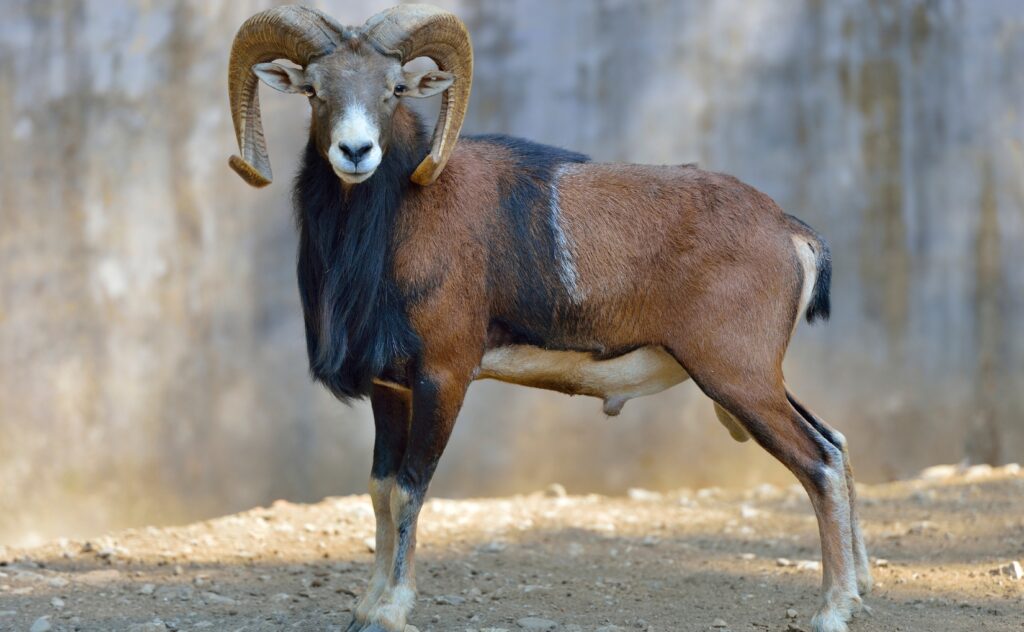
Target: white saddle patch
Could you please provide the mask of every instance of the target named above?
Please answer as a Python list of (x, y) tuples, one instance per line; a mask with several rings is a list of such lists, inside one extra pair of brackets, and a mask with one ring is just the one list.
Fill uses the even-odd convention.
[(477, 379), (489, 378), (521, 385), (531, 386), (573, 394), (582, 394), (601, 398), (605, 401), (604, 410), (607, 415), (617, 415), (626, 401), (630, 399), (659, 392), (684, 381), (689, 377), (680, 364), (660, 346), (646, 346), (613, 358), (597, 360), (589, 353), (573, 351), (552, 351), (529, 345), (509, 345), (487, 351), (483, 358)]

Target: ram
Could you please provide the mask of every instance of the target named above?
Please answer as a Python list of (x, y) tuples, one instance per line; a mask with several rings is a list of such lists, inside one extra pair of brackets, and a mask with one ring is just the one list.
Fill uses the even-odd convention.
[[(414, 553), (418, 513), (471, 381), (484, 378), (602, 398), (607, 414), (616, 414), (628, 399), (660, 391), (690, 378), (715, 402), (716, 413), (735, 439), (752, 438), (793, 472), (810, 496), (819, 524), (823, 562), (823, 604), (812, 622), (816, 631), (841, 632), (872, 583), (855, 507), (854, 486), (844, 438), (795, 399), (784, 383), (781, 363), (797, 321), (829, 316), (830, 255), (825, 242), (803, 223), (783, 213), (770, 198), (736, 179), (693, 167), (593, 163), (580, 154), (505, 136), (458, 137), (470, 96), (473, 62), (468, 30), (453, 14), (425, 5), (405, 5), (376, 15), (360, 27), (345, 27), (317, 10), (293, 5), (266, 10), (245, 21), (233, 42), (229, 72), (230, 104), (240, 151), (229, 163), (250, 185), (266, 186), (272, 179), (260, 116), (257, 79), (280, 91), (305, 95), (312, 109), (309, 138), (293, 191), (299, 236), (298, 278), (311, 374), (342, 401), (370, 397), (376, 430), (370, 488), (377, 526), (375, 570), (348, 630), (402, 632), (415, 600)], [(404, 100), (443, 93), (441, 112), (432, 136)], [(416, 57), (431, 57), (439, 69), (409, 73), (402, 65)]]

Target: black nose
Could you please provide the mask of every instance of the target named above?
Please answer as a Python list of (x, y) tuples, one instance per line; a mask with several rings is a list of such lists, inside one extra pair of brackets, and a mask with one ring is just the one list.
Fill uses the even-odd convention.
[(339, 148), (344, 156), (354, 163), (358, 163), (363, 158), (373, 149), (373, 143), (369, 142), (353, 147), (342, 142), (343, 143), (339, 143)]

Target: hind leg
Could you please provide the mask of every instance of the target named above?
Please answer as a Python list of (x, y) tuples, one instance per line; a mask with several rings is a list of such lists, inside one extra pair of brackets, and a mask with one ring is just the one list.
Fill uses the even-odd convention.
[(831, 443), (840, 449), (843, 458), (844, 470), (850, 504), (850, 514), (852, 545), (859, 592), (861, 596), (866, 596), (870, 591), (873, 584), (867, 552), (860, 525), (859, 514), (857, 507), (856, 492), (852, 466), (845, 437), (811, 412), (787, 390), (788, 399), (801, 416)]
[[(794, 473), (808, 494), (817, 517), (822, 553), (823, 603), (811, 621), (814, 632), (845, 632), (853, 611), (861, 607), (854, 560), (850, 497), (845, 474), (843, 452), (826, 438), (797, 411), (787, 398), (780, 367), (774, 358), (781, 360), (781, 354), (765, 354), (760, 358), (755, 354), (743, 353), (742, 345), (724, 336), (714, 355), (683, 347), (672, 351), (704, 392), (733, 416), (754, 440)], [(730, 346), (738, 353), (730, 353)]]

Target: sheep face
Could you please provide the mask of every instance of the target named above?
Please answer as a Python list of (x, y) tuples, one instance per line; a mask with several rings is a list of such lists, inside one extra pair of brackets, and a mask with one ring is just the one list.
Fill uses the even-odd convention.
[(276, 63), (261, 63), (253, 67), (254, 72), (266, 84), (280, 91), (306, 95), (312, 108), (311, 132), (319, 152), (332, 166), (339, 178), (347, 185), (354, 185), (368, 180), (378, 167), (389, 144), (392, 118), (402, 98), (430, 97), (443, 91), (453, 83), (452, 73), (435, 70), (416, 73), (405, 71), (397, 58), (382, 53), (363, 40), (354, 38), (345, 46), (308, 64), (304, 69), (286, 66)]

